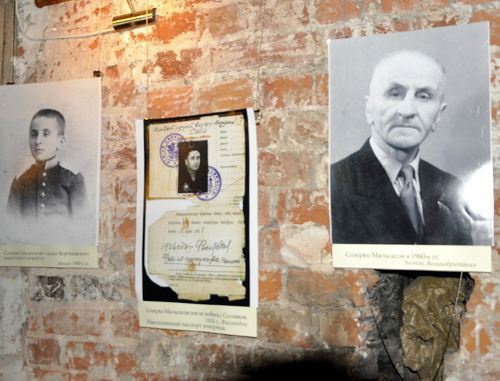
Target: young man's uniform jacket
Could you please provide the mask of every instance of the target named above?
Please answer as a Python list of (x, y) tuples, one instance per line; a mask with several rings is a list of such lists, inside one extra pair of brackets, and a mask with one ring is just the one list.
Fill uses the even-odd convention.
[(331, 187), (332, 239), (334, 243), (389, 244), (416, 244), (467, 245), (472, 244), (470, 224), (467, 220), (464, 207), (459, 197), (460, 183), (458, 179), (450, 174), (439, 169), (424, 160), (419, 160), (419, 177), (424, 223), (424, 237), (418, 237), (412, 226), (404, 206), (394, 189), (384, 169), (374, 154), (367, 141), (360, 150), (331, 166)]
[(66, 217), (73, 217), (79, 214), (84, 206), (86, 201), (86, 191), (84, 183), (84, 179), (81, 173), (75, 174), (71, 171), (59, 165), (46, 169), (42, 165), (34, 164), (25, 172), (13, 181), (10, 191), (8, 202), (8, 210), (11, 214), (31, 218), (48, 218), (53, 216)]

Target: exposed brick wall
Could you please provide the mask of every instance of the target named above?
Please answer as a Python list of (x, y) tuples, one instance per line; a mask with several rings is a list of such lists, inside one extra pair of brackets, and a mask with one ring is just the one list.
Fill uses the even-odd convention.
[[(113, 379), (159, 380), (233, 377), (245, 369), (272, 362), (294, 360), (314, 354), (337, 359), (364, 378), (376, 378), (378, 354), (368, 334), (374, 330), (366, 289), (377, 282), (376, 272), (332, 269), (328, 235), (327, 178), (328, 151), (327, 144), (328, 95), (326, 39), (353, 37), (487, 20), (491, 21), (493, 133), (496, 196), (500, 197), (499, 130), (496, 117), (500, 102), (498, 77), (500, 61), (500, 9), (498, 0), (266, 0), (265, 20), (261, 1), (237, 0), (148, 1), (158, 8), (158, 21), (149, 35), (145, 28), (82, 40), (32, 42), (19, 35), (19, 50), (15, 62), (17, 83), (38, 82), (90, 77), (97, 68), (104, 73), (101, 183), (100, 266), (99, 270), (0, 269), (0, 279), (17, 279), (8, 285), (18, 291), (20, 308), (11, 299), (2, 299), (1, 342), (11, 337), (3, 328), (14, 317), (12, 348), (0, 351), (0, 364), (7, 379), (57, 379), (80, 380)], [(262, 121), (258, 127), (259, 161), (259, 192), (260, 296), (258, 339), (153, 329), (138, 329), (134, 287), (135, 213), (135, 157), (134, 120), (211, 112), (251, 106), (261, 111)], [(479, 379), (496, 381), (499, 377), (499, 277), (494, 274), (473, 274), (477, 284), (462, 323), (461, 350), (447, 358), (446, 373), (451, 380)], [(20, 0), (21, 17), (28, 22), (31, 33), (79, 33), (96, 30), (99, 1), (75, 0), (40, 9), (30, 0)], [(102, 0), (102, 25), (107, 27), (113, 15), (128, 12), (126, 2)], [(257, 84), (261, 28), (264, 21), (260, 76)], [(15, 353), (22, 354), (22, 361), (4, 368)], [(499, 270), (499, 255), (494, 254), (494, 270)], [(135, 1), (137, 9), (145, 6), (146, 1)], [(500, 222), (499, 198), (495, 218)], [(1, 282), (0, 293), (8, 284)]]

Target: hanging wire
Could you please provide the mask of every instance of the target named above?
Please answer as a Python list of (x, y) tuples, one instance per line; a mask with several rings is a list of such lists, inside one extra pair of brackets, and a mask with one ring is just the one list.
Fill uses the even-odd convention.
[(16, 21), (15, 17), (13, 21), (12, 38), (12, 52), (10, 60), (10, 78), (11, 76), (10, 84), (14, 84), (15, 82), (15, 67), (14, 67), (16, 52)]
[(131, 0), (127, 0), (127, 2), (129, 6), (132, 13), (135, 13), (135, 9)]
[[(148, 36), (147, 35), (146, 44), (146, 119), (150, 119), (149, 87), (150, 85), (150, 74), (149, 51), (149, 45), (151, 37), (149, 26), (148, 18), (146, 18), (146, 32)], [(149, 7), (149, 0), (146, 0), (146, 8), (148, 11)]]
[(259, 107), (260, 93), (260, 79), (261, 59), (262, 47), (264, 30), (265, 26), (266, 12), (266, 0), (262, 0), (261, 4), (262, 24), (260, 38), (259, 48), (258, 63), (256, 83), (256, 89), (254, 93), (255, 94), (254, 103), (255, 107), (257, 108)]
[(55, 35), (38, 37), (34, 37), (28, 34), (27, 30), (20, 17), (19, 14), (18, 0), (15, 0), (15, 14), (18, 24), (19, 31), (28, 39), (32, 41), (39, 42), (54, 40), (75, 39), (80, 39), (94, 37), (104, 34), (114, 32), (113, 28), (106, 29), (101, 31), (86, 33), (87, 34), (64, 35)]
[(463, 276), (463, 272), (460, 272), (460, 276), (458, 285), (457, 290), (455, 301), (453, 308), (453, 312), (450, 321), (447, 334), (446, 340), (444, 345), (440, 362), (432, 381), (435, 381), (439, 374), (442, 366), (443, 365), (446, 352), (448, 345), (449, 340), (451, 333), (452, 327), (456, 313), (456, 308), (458, 303), (458, 299), (460, 294), (461, 284)]
[(102, 39), (101, 26), (102, 14), (103, 4), (102, 0), (100, 0), (100, 6), (98, 20), (98, 34), (99, 32), (98, 41), (97, 62), (97, 71), (94, 71), (94, 77), (98, 77), (102, 76), (101, 65), (101, 51)]
[[(394, 371), (397, 375), (399, 379), (404, 381), (404, 378), (400, 373), (391, 355), (383, 337), (379, 324), (376, 318), (374, 310), (372, 305), (369, 301), (368, 303), (371, 313), (372, 319), (373, 319), (377, 332), (380, 339), (385, 352)], [(365, 273), (362, 271), (361, 273), (364, 280), (365, 280), (366, 284), (370, 284), (369, 283), (365, 277)]]

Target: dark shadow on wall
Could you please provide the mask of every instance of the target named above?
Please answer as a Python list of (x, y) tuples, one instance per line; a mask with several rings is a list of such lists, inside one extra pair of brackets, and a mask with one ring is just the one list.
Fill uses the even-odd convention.
[(288, 378), (302, 380), (339, 380), (337, 381), (363, 380), (356, 376), (358, 370), (356, 366), (346, 359), (353, 353), (354, 348), (345, 348), (347, 353), (343, 354), (328, 352), (314, 352), (306, 355), (302, 358), (294, 360), (278, 360), (270, 358), (265, 359), (260, 365), (248, 365), (243, 367), (241, 376), (234, 380), (279, 380)]

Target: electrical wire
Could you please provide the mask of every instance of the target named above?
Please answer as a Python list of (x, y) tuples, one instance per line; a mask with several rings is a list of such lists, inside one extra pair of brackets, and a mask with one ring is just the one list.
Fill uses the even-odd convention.
[(101, 70), (101, 55), (102, 35), (101, 26), (102, 12), (103, 4), (102, 0), (100, 0), (100, 4), (98, 20), (98, 41), (97, 62), (97, 71), (99, 76), (101, 76), (102, 75)]
[(459, 294), (460, 296), (461, 283), (463, 276), (463, 272), (460, 272), (460, 276), (458, 285), (457, 290), (455, 301), (453, 308), (453, 312), (450, 321), (448, 329), (447, 335), (442, 354), (440, 362), (432, 381), (436, 380), (440, 372), (440, 370), (444, 362), (444, 360), (452, 328), (453, 323), (456, 313), (456, 309), (458, 302)]
[[(146, 18), (146, 32), (148, 35), (146, 42), (146, 82), (146, 118), (150, 120), (150, 100), (149, 96), (150, 78), (150, 72), (149, 51), (149, 45), (151, 37), (148, 20), (148, 18)], [(146, 9), (149, 9), (149, 0), (146, 0)]]
[(260, 38), (259, 49), (258, 64), (257, 73), (256, 84), (255, 97), (254, 102), (255, 108), (256, 108), (260, 107), (258, 103), (260, 99), (260, 85), (259, 87), (260, 79), (261, 59), (262, 47), (264, 30), (265, 26), (266, 10), (266, 0), (262, 0), (261, 9), (261, 13), (263, 14), (262, 19), (262, 24)]
[(55, 35), (38, 37), (34, 37), (29, 34), (19, 15), (18, 0), (15, 0), (15, 13), (18, 24), (19, 30), (26, 38), (32, 41), (39, 42), (54, 40), (77, 39), (82, 39), (94, 37), (113, 32), (116, 31), (112, 28), (83, 34), (67, 35)]
[(370, 303), (369, 305), (374, 323), (383, 347), (385, 351), (391, 365), (395, 373), (396, 373), (400, 380), (404, 381), (404, 378), (400, 373), (389, 351), (388, 347), (387, 347), (377, 320), (374, 312), (373, 307)]

